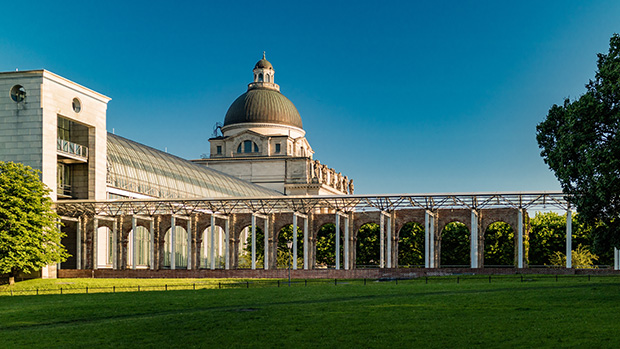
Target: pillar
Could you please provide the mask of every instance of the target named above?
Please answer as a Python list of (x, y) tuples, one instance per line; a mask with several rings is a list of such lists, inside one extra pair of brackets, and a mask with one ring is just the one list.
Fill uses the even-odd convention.
[(209, 251), (209, 255), (210, 269), (213, 270), (215, 269), (215, 216), (211, 213), (210, 229), (209, 244), (210, 242)]
[(170, 268), (171, 270), (175, 270), (176, 265), (175, 260), (175, 230), (176, 220), (174, 215), (172, 215), (171, 218), (170, 239)]
[(251, 217), (251, 226), (252, 224), (251, 232), (251, 245), (252, 243), (251, 250), (251, 269), (254, 270), (256, 269), (256, 217), (254, 213), (253, 213)]
[(76, 231), (76, 269), (82, 269), (82, 228), (81, 230), (82, 221), (81, 217), (78, 217)]
[(98, 218), (94, 216), (93, 225), (93, 254), (92, 252), (93, 260), (92, 268), (97, 270), (97, 266), (98, 250), (97, 252), (98, 246), (97, 244), (98, 240)]
[(225, 221), (225, 269), (228, 270), (230, 269), (230, 223), (228, 217)]
[(380, 212), (380, 268), (384, 268), (385, 266), (385, 247), (384, 220), (384, 216), (382, 212)]
[(430, 249), (429, 254), (430, 252), (430, 268), (436, 268), (435, 247), (435, 214), (431, 213), (429, 217), (430, 217), (429, 239)]
[(292, 254), (293, 252), (292, 261), (293, 259), (292, 269), (295, 270), (297, 269), (297, 257), (298, 259), (297, 252), (298, 243), (297, 238), (297, 233), (298, 219), (297, 215), (293, 212), (293, 249)]
[(350, 259), (351, 252), (350, 254), (349, 227), (349, 217), (348, 213), (345, 217), (344, 246), (344, 269), (349, 271), (350, 267)]
[(518, 268), (524, 268), (524, 253), (523, 236), (524, 232), (523, 221), (523, 209), (519, 207), (518, 212), (518, 237), (517, 241), (518, 245), (517, 252), (518, 263), (517, 264)]
[(430, 268), (430, 222), (429, 215), (428, 211), (425, 211), (425, 224), (424, 228), (425, 234), (425, 268)]
[(304, 220), (303, 232), (303, 236), (304, 252), (303, 250), (304, 258), (304, 270), (305, 270), (309, 269), (309, 265), (308, 240), (308, 216), (306, 216)]
[[(264, 220), (264, 268), (265, 270), (269, 269), (269, 221), (268, 217), (265, 217)], [(276, 255), (276, 260), (277, 258), (277, 253)], [(277, 248), (276, 246), (276, 250), (277, 252)]]
[(392, 246), (393, 240), (392, 242), (391, 222), (391, 216), (387, 216), (387, 264), (387, 268), (392, 268)]
[(572, 268), (572, 212), (569, 205), (568, 211), (567, 209), (566, 224), (566, 268)]
[(115, 218), (114, 216), (112, 233), (113, 237), (113, 257), (112, 255), (113, 260), (112, 265), (113, 263), (113, 269), (116, 270), (118, 269), (118, 222), (116, 216)]
[(335, 221), (335, 240), (336, 238), (335, 245), (336, 266), (335, 264), (336, 271), (340, 269), (340, 220), (340, 216), (337, 212), (336, 214)]
[(187, 221), (187, 270), (191, 270), (192, 268), (192, 221), (191, 216)]
[(614, 247), (614, 270), (620, 270), (620, 249)]
[(470, 264), (471, 268), (479, 268), (478, 260), (478, 233), (479, 221), (478, 212), (472, 208), (471, 213), (471, 229), (470, 244), (471, 242), (470, 249)]
[(136, 268), (136, 260), (137, 262), (136, 253), (136, 225), (136, 218), (133, 214), (131, 219), (132, 225), (132, 241), (131, 239), (132, 247), (131, 251), (132, 255), (132, 261), (131, 259), (132, 265), (132, 269), (135, 270)]
[(155, 270), (155, 257), (154, 259), (155, 254), (154, 252), (155, 248), (154, 227), (154, 217), (151, 217), (150, 223), (149, 234), (149, 265), (151, 270)]

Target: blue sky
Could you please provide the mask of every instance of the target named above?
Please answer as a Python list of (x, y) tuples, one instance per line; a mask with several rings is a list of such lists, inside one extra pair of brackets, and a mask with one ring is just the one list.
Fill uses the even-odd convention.
[(222, 122), (228, 107), (252, 80), (252, 68), (265, 50), (276, 71), (276, 82), (300, 112), (315, 158), (354, 179), (357, 194), (559, 190), (559, 184), (540, 157), (534, 130), (553, 104), (581, 95), (596, 69), (596, 53), (607, 52), (610, 35), (620, 32), (620, 1), (384, 1), (380, 2), (294, 1), (269, 2), (255, 1), (123, 1), (54, 3), (31, 1), (16, 5), (16, 10), (4, 11), (0, 25), (0, 71), (46, 69), (113, 98), (108, 107), (108, 130), (117, 134), (185, 158), (197, 158), (208, 151), (208, 140), (217, 121)]

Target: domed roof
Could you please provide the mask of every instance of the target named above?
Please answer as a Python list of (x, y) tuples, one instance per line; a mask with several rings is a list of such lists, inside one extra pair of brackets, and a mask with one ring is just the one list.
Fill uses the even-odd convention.
[(229, 108), (226, 114), (224, 122), (224, 126), (241, 123), (271, 123), (292, 126), (302, 128), (302, 121), (299, 113), (296, 108), (290, 100), (276, 90), (267, 88), (252, 88), (237, 98)]
[(271, 63), (267, 60), (264, 58), (263, 58), (257, 62), (254, 68), (255, 69), (259, 68), (262, 69), (273, 69), (273, 67)]

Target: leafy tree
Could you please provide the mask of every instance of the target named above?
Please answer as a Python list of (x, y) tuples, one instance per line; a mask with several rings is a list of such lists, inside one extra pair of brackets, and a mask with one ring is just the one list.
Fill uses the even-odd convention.
[[(335, 265), (335, 240), (335, 225), (331, 223), (322, 226), (317, 234), (316, 247), (316, 264), (319, 266), (331, 266)], [(341, 236), (340, 249), (341, 261), (343, 261), (342, 257), (343, 249), (343, 235), (341, 231), (340, 238)]]
[(59, 217), (52, 209), (52, 201), (49, 196), (50, 191), (39, 179), (40, 172), (22, 164), (10, 162), (0, 162), (0, 273), (9, 275), (9, 283), (13, 284), (16, 273), (20, 271), (30, 273), (39, 270), (47, 265), (65, 261), (69, 256), (60, 240), (65, 236), (57, 227)]
[(546, 119), (537, 126), (537, 139), (543, 159), (555, 173), (565, 193), (570, 194), (569, 199), (588, 223), (594, 225), (598, 220), (606, 225), (609, 229), (594, 229), (595, 238), (600, 245), (620, 247), (620, 85), (620, 36), (616, 33), (611, 37), (609, 52), (605, 54), (598, 54), (597, 71), (594, 78), (586, 86), (586, 93), (572, 102), (566, 97), (562, 106), (554, 105), (550, 109)]
[(460, 265), (458, 266), (470, 265), (470, 234), (465, 224), (458, 222), (451, 222), (445, 226), (441, 234), (441, 265), (449, 266)]
[[(285, 226), (281, 229), (278, 236), (277, 253), (277, 267), (282, 268), (287, 268), (289, 261), (289, 255), (292, 259), (291, 253), (292, 251), (288, 249), (287, 241), (293, 241), (293, 224)], [(297, 267), (302, 269), (303, 265), (303, 230), (298, 225), (297, 230)], [(295, 263), (295, 261), (291, 259), (291, 263)]]
[(380, 265), (380, 226), (374, 223), (363, 224), (357, 234), (356, 259), (356, 265), (361, 266)]
[(398, 261), (399, 265), (409, 265), (422, 266), (424, 265), (425, 245), (425, 238), (424, 229), (420, 224), (411, 222), (405, 224), (401, 229), (399, 236), (398, 247)]
[(495, 222), (488, 227), (485, 233), (484, 254), (485, 259), (484, 264), (488, 266), (495, 265), (515, 265), (514, 250), (514, 233), (511, 226), (504, 222)]
[[(530, 243), (528, 256), (530, 265), (552, 265), (551, 260), (555, 253), (565, 251), (566, 247), (566, 215), (560, 215), (555, 212), (549, 212), (543, 213), (537, 212), (534, 217), (530, 219), (531, 230), (529, 236)], [(572, 215), (572, 241), (573, 245), (589, 245), (592, 243), (591, 236), (591, 229), (583, 223), (578, 215)]]

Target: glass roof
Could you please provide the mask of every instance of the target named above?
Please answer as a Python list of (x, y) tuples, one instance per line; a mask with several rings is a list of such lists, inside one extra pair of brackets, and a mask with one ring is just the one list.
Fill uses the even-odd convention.
[(280, 193), (254, 184), (158, 150), (110, 133), (107, 134), (107, 186), (155, 197), (171, 199), (178, 198), (202, 198), (282, 196)]

